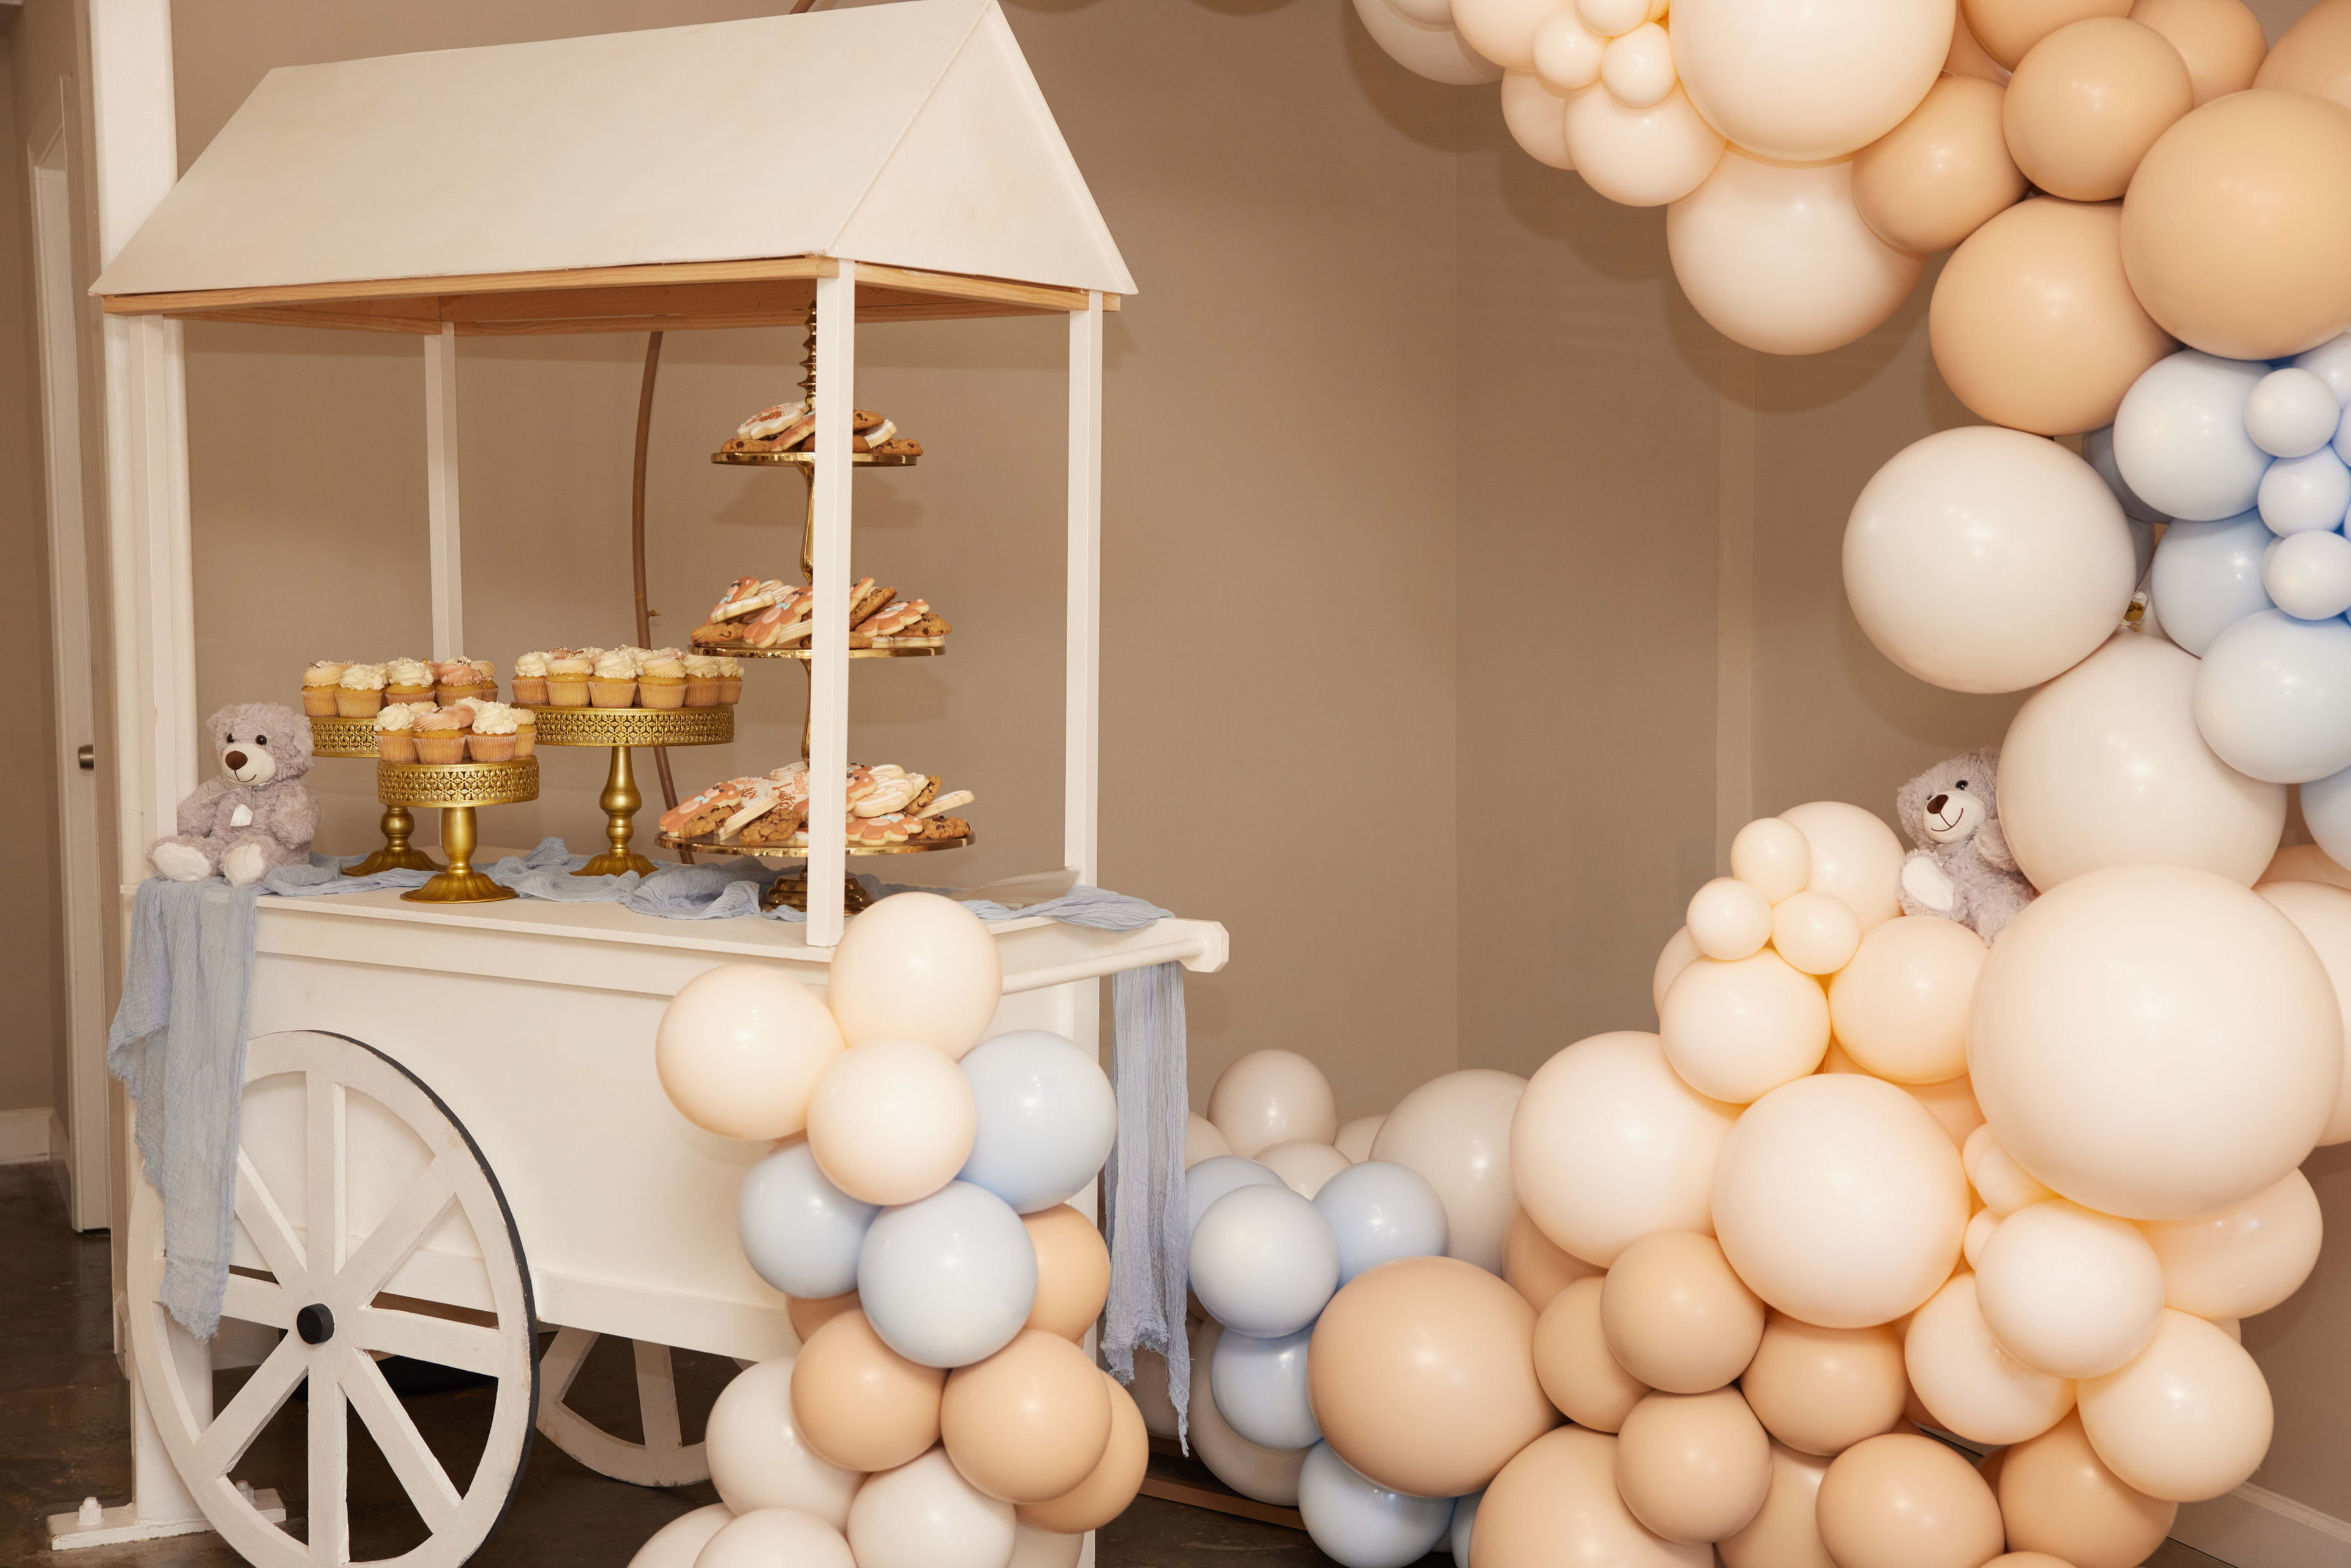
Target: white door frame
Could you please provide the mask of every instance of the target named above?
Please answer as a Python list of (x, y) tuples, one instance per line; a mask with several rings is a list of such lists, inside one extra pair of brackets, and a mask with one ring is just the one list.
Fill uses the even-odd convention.
[(36, 332), (45, 489), (55, 715), (54, 754), (57, 783), (68, 1071), (52, 1134), (51, 1160), (63, 1175), (69, 1221), (80, 1231), (109, 1225), (110, 1146), (103, 1001), (103, 896), (95, 760), (94, 655), (83, 486), (78, 326), (72, 260), (73, 216), (66, 135), (73, 115), (68, 84), (61, 79), (52, 108), (43, 116), (26, 152), (33, 230)]

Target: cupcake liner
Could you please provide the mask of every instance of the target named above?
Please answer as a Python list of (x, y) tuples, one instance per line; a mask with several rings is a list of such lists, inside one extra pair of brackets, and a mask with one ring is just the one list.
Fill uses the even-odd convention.
[(512, 734), (474, 734), (468, 738), (467, 747), (471, 760), (477, 762), (496, 762), (512, 760), (517, 754), (517, 737)]
[(339, 716), (338, 687), (306, 687), (302, 692), (303, 710), (306, 716), (311, 717)]
[(431, 699), (435, 689), (431, 685), (394, 685), (385, 687), (384, 695), (386, 702), (410, 704)]
[(684, 706), (687, 684), (684, 679), (664, 680), (655, 677), (640, 677), (638, 684), (639, 699), (643, 707), (657, 709), (675, 709)]
[(549, 706), (548, 681), (546, 677), (526, 677), (518, 675), (513, 678), (514, 700), (517, 706)]
[(689, 677), (685, 682), (684, 706), (695, 708), (705, 708), (718, 706), (719, 700), (718, 693), (719, 682), (714, 677)]
[(412, 763), (418, 760), (414, 733), (411, 731), (376, 731), (377, 755), (381, 760), (401, 763)]
[(738, 699), (743, 682), (740, 676), (720, 677), (717, 683), (717, 703), (722, 706), (734, 706)]
[(590, 677), (588, 683), (590, 706), (601, 708), (625, 708), (632, 706), (638, 685), (635, 679), (615, 680)]
[(384, 700), (382, 691), (339, 687), (336, 691), (337, 713), (343, 717), (372, 717), (381, 711)]
[(425, 763), (444, 764), (465, 761), (467, 738), (465, 731), (435, 731), (417, 732), (414, 741), (418, 760)]
[(549, 706), (562, 707), (580, 707), (588, 706), (589, 698), (587, 677), (569, 678), (550, 676), (548, 681)]
[(524, 724), (518, 727), (515, 734), (517, 743), (514, 755), (517, 759), (530, 757), (535, 751), (535, 725)]

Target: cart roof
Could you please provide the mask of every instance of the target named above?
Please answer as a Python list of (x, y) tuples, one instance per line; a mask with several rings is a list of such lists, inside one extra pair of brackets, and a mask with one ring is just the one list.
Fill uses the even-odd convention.
[(419, 331), (537, 332), (754, 324), (800, 319), (818, 277), (856, 259), (862, 318), (1018, 313), (1082, 307), (1085, 290), (1133, 293), (1134, 284), (996, 0), (904, 0), (847, 10), (280, 68), (270, 72), (92, 286), (112, 314), (160, 313)]

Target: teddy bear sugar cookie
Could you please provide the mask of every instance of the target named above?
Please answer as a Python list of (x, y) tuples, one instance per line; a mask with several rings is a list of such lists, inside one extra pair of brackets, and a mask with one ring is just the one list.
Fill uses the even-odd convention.
[(1906, 857), (1899, 874), (1899, 903), (1906, 915), (1938, 916), (1966, 925), (1988, 943), (2035, 896), (2035, 891), (2018, 868), (1998, 817), (1997, 752), (1981, 749), (1949, 758), (1913, 779), (1897, 792), (1896, 811), (1903, 829), (1917, 846)]
[(176, 836), (159, 841), (150, 852), (155, 873), (174, 881), (195, 882), (218, 874), (238, 887), (256, 883), (277, 865), (305, 862), (319, 816), (319, 803), (301, 779), (312, 765), (313, 745), (308, 719), (278, 703), (238, 704), (217, 711), (206, 721), (222, 776), (207, 780), (179, 804)]

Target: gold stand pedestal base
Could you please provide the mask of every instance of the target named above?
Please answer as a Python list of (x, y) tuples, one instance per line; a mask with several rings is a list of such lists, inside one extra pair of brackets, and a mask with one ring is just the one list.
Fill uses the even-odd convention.
[(392, 870), (442, 871), (442, 864), (424, 852), (412, 847), (410, 840), (413, 831), (413, 818), (405, 806), (390, 804), (382, 813), (380, 826), (385, 841), (384, 846), (353, 865), (343, 869), (344, 876), (367, 876)]
[(449, 858), (449, 866), (421, 887), (399, 894), (403, 901), (437, 904), (491, 902), (516, 898), (519, 894), (473, 868), (469, 861), (478, 841), (474, 808), (468, 804), (442, 808), (442, 844)]
[[(807, 872), (803, 868), (780, 874), (760, 899), (760, 909), (771, 911), (784, 906), (805, 912), (807, 907)], [(853, 873), (845, 876), (844, 914), (852, 915), (862, 912), (873, 903)]]
[(633, 872), (640, 874), (650, 874), (660, 864), (644, 855), (634, 852), (609, 851), (590, 859), (584, 866), (570, 874), (577, 876), (598, 876), (619, 875)]

